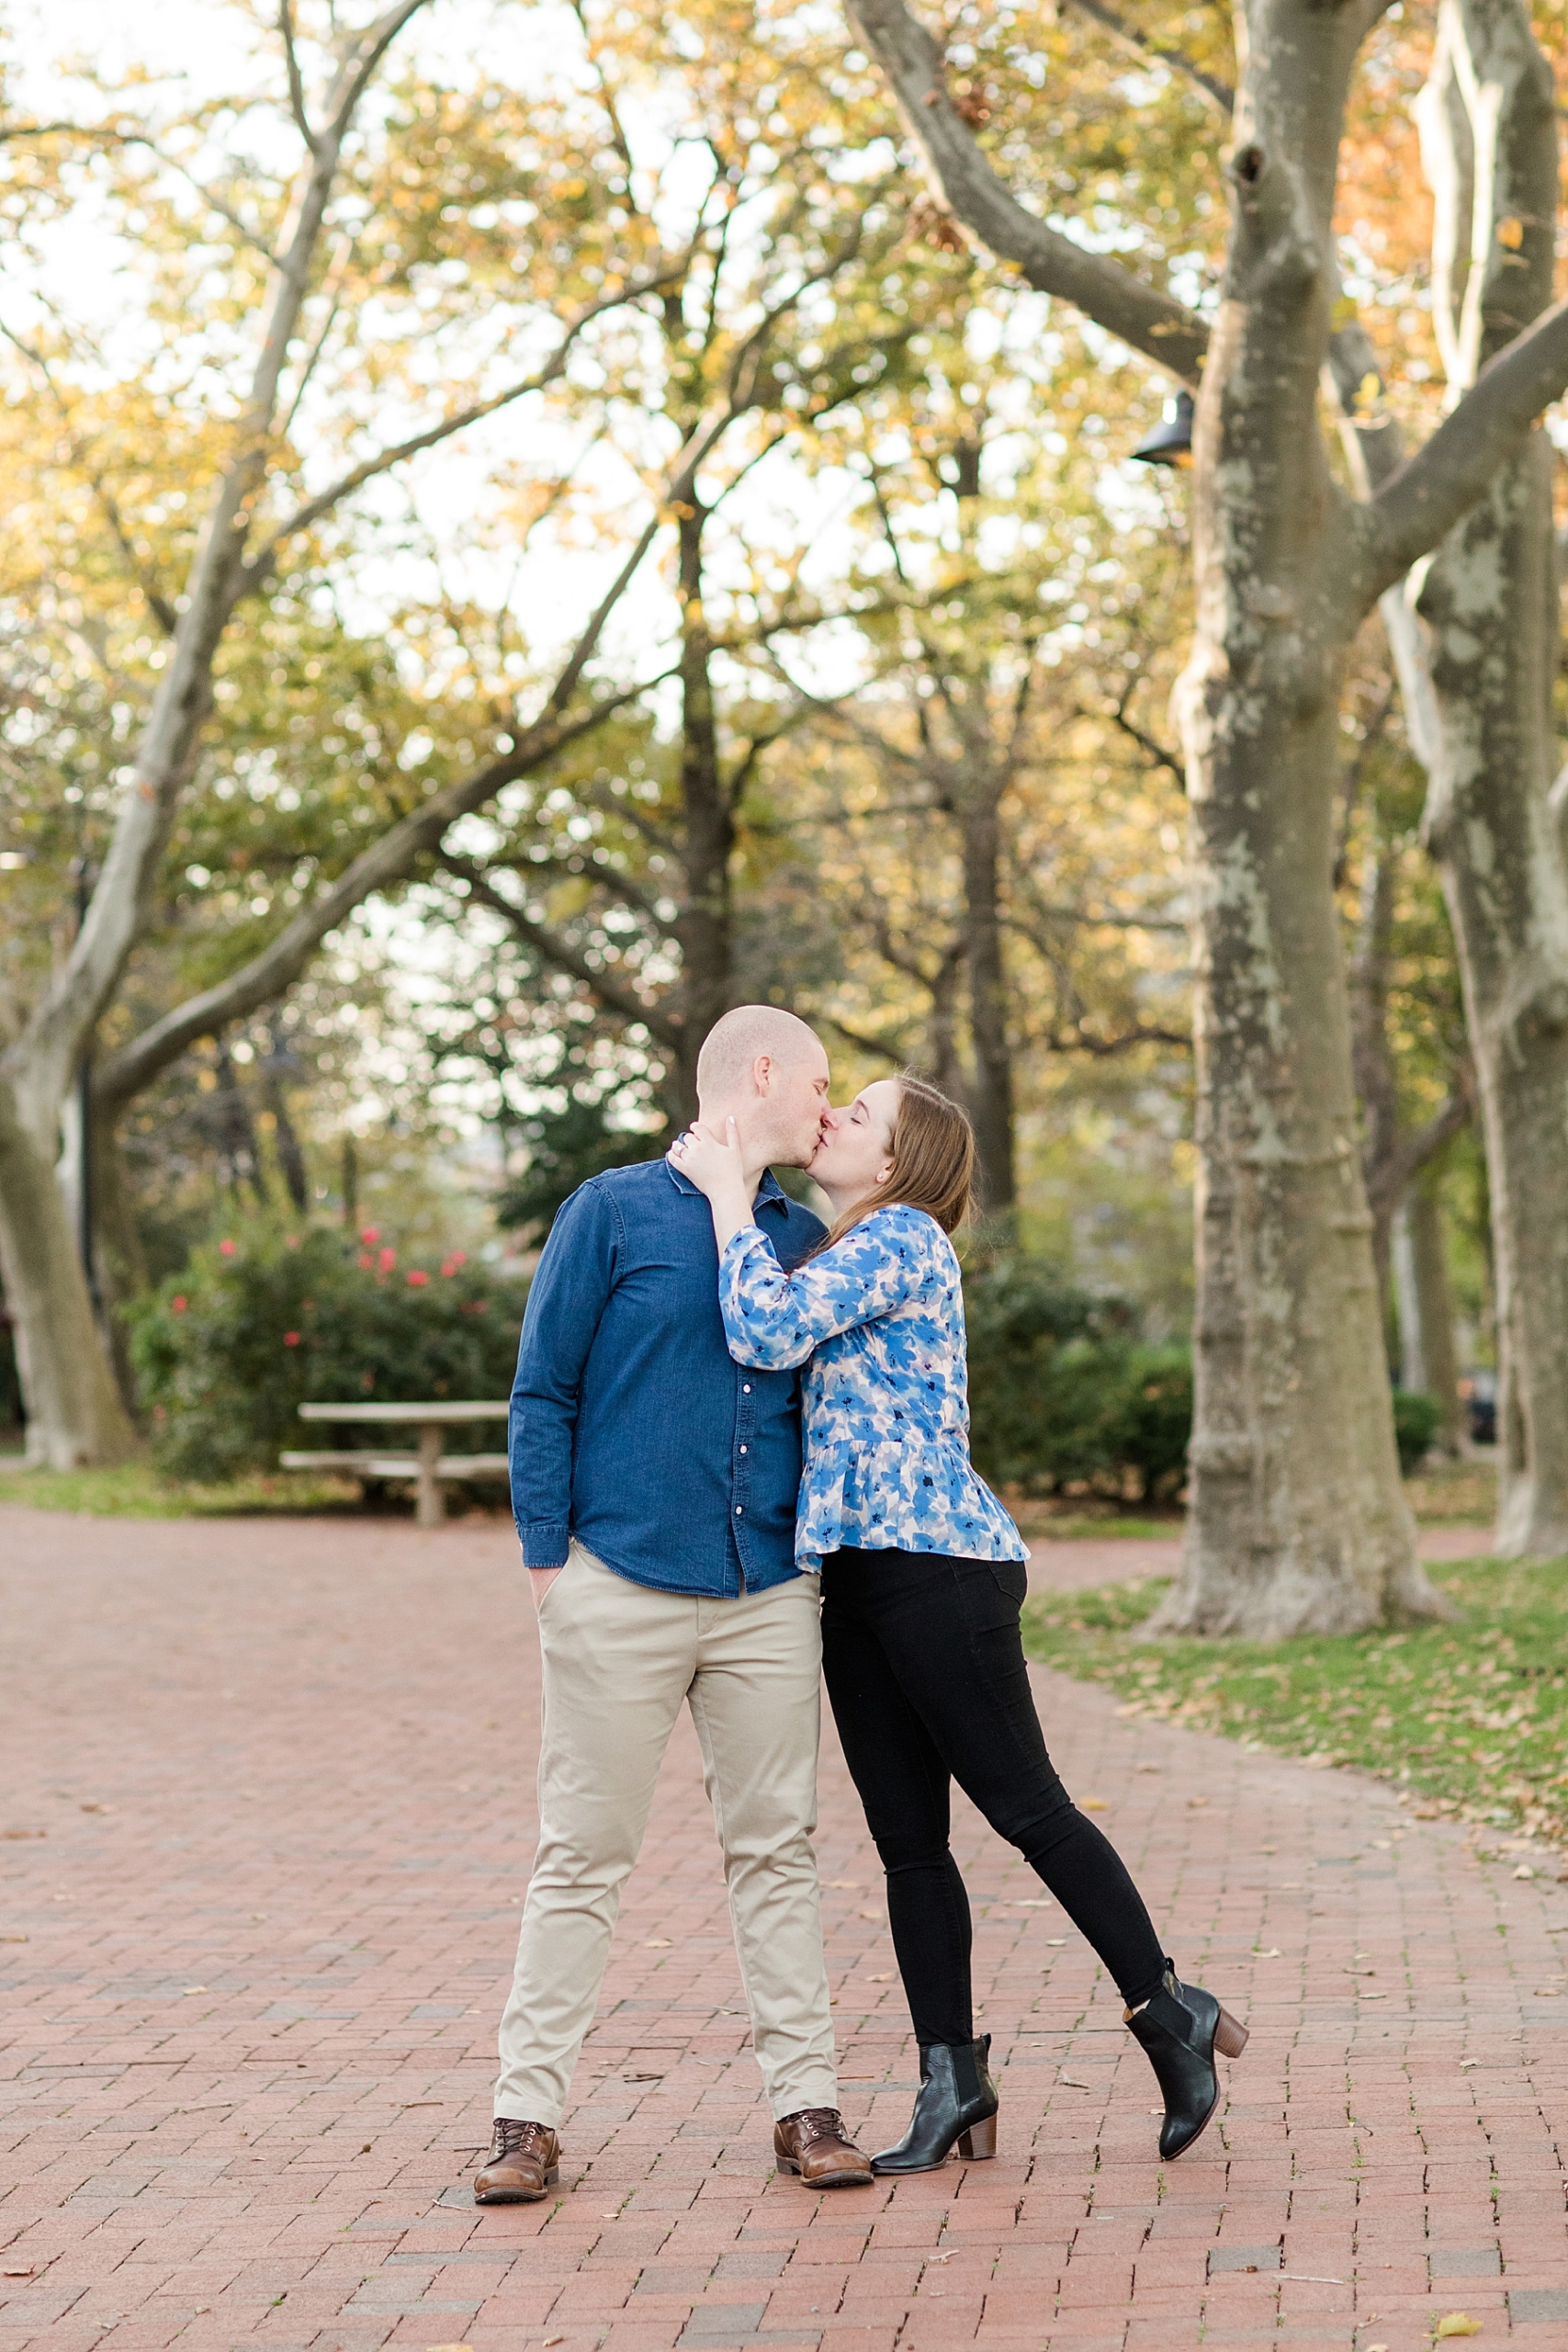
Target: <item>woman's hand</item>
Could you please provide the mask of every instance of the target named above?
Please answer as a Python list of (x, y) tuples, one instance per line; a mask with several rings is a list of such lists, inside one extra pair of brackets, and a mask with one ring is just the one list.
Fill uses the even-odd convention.
[(721, 1193), (745, 1187), (745, 1170), (734, 1116), (726, 1119), (724, 1137), (717, 1139), (702, 1127), (694, 1125), (677, 1137), (667, 1154), (672, 1164), (712, 1202)]
[(666, 1154), (671, 1165), (706, 1197), (712, 1209), (717, 1244), (721, 1251), (730, 1238), (753, 1221), (754, 1188), (747, 1170), (734, 1116), (727, 1116), (722, 1138), (695, 1125), (678, 1136)]

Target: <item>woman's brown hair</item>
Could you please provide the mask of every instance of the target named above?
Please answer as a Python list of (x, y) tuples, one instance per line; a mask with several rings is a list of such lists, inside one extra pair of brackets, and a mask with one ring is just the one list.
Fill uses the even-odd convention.
[(842, 1213), (811, 1255), (829, 1247), (875, 1208), (897, 1203), (928, 1212), (949, 1236), (972, 1214), (976, 1153), (974, 1131), (967, 1113), (931, 1083), (910, 1072), (897, 1073), (899, 1098), (889, 1146), (891, 1170), (886, 1182)]

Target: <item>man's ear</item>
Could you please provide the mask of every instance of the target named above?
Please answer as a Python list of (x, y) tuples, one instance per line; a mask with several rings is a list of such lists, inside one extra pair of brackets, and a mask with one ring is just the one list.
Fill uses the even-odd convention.
[(770, 1091), (773, 1066), (771, 1055), (763, 1054), (755, 1057), (752, 1068), (753, 1084), (758, 1094), (765, 1097)]

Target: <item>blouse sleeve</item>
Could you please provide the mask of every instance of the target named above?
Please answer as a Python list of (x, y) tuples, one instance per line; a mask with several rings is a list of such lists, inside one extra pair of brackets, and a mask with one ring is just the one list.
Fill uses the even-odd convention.
[(922, 1212), (900, 1215), (878, 1212), (790, 1274), (785, 1274), (766, 1235), (755, 1225), (741, 1228), (727, 1244), (719, 1264), (720, 1305), (729, 1352), (737, 1362), (761, 1370), (800, 1366), (824, 1340), (943, 1289), (949, 1275), (939, 1247), (940, 1228)]

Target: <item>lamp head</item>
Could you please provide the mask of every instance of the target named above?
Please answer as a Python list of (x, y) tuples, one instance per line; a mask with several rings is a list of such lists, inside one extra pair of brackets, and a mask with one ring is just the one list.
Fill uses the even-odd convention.
[(1192, 393), (1183, 389), (1167, 404), (1163, 420), (1149, 436), (1130, 453), (1133, 459), (1145, 463), (1184, 468), (1191, 463), (1194, 403)]

